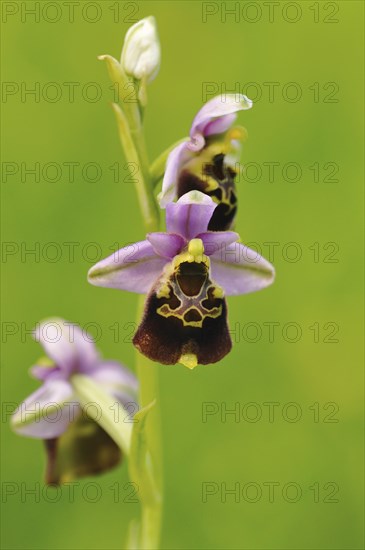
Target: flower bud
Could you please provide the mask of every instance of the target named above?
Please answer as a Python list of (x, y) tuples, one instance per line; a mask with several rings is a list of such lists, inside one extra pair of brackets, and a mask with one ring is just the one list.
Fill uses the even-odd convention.
[(132, 26), (127, 32), (125, 39), (121, 56), (121, 65), (127, 74), (139, 80), (145, 79), (148, 82), (152, 81), (156, 76), (158, 72), (160, 64), (160, 46), (155, 19), (153, 16), (151, 16), (141, 20)]

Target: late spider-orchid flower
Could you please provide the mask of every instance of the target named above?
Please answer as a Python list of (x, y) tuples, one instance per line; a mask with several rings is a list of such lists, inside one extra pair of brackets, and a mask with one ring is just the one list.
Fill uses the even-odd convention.
[[(96, 474), (116, 466), (121, 458), (120, 448), (96, 420), (91, 418), (86, 409), (95, 409), (96, 403), (90, 402), (88, 408), (83, 405), (73, 382), (74, 375), (83, 375), (97, 383), (98, 387), (114, 398), (114, 403), (130, 410), (130, 406), (136, 402), (137, 380), (130, 371), (115, 361), (102, 360), (91, 337), (77, 325), (56, 318), (46, 320), (38, 324), (34, 334), (35, 338), (43, 347), (48, 357), (39, 361), (30, 369), (33, 376), (42, 381), (42, 386), (21, 403), (11, 418), (12, 427), (18, 434), (44, 440), (46, 448), (48, 461), (46, 473), (46, 482), (54, 484), (62, 483), (82, 476)], [(127, 411), (124, 420), (128, 421)], [(101, 416), (106, 413), (100, 410)]]
[(163, 364), (174, 364), (179, 362), (192, 369), (198, 364), (216, 363), (231, 350), (231, 341), (227, 323), (227, 310), (225, 295), (237, 295), (253, 292), (272, 284), (274, 277), (274, 267), (262, 257), (238, 242), (239, 234), (229, 231), (208, 231), (209, 222), (217, 206), (209, 196), (197, 191), (192, 191), (173, 203), (169, 203), (166, 208), (166, 232), (148, 233), (146, 240), (125, 247), (92, 267), (87, 278), (94, 285), (121, 289), (148, 295), (143, 318), (133, 340), (134, 345), (146, 356)]
[(168, 203), (192, 190), (198, 190), (211, 196), (218, 205), (210, 221), (208, 229), (213, 230), (226, 230), (232, 227), (237, 210), (237, 199), (235, 185), (235, 178), (237, 174), (242, 139), (246, 135), (243, 127), (231, 127), (237, 116), (237, 111), (250, 109), (253, 102), (243, 95), (237, 94), (225, 94), (216, 97), (207, 102), (200, 110), (193, 121), (190, 132), (190, 139), (176, 146), (170, 154), (167, 160), (162, 187), (162, 191), (159, 196), (160, 206), (165, 207)]

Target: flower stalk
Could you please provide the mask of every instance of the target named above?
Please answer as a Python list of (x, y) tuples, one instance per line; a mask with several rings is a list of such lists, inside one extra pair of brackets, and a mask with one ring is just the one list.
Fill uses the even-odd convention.
[[(160, 416), (158, 408), (158, 388), (157, 365), (136, 351), (136, 366), (140, 390), (139, 401), (141, 409), (135, 417), (129, 460), (130, 478), (138, 485), (141, 508), (141, 522), (132, 522), (129, 529), (128, 548), (139, 548), (149, 550), (158, 548), (160, 539), (162, 506), (162, 485)], [(120, 141), (134, 182), (146, 232), (159, 231), (159, 210), (153, 192), (153, 185), (143, 130), (142, 116), (147, 102), (146, 81), (147, 75), (139, 75), (141, 80), (136, 80), (137, 74), (133, 75), (129, 69), (129, 76), (125, 73), (127, 48), (125, 44), (120, 64), (112, 56), (105, 55), (98, 58), (106, 61), (109, 73), (118, 90), (119, 104), (113, 102), (112, 107), (116, 117)], [(130, 100), (130, 89), (134, 88), (134, 98)], [(142, 311), (144, 300), (138, 309)], [(157, 170), (161, 170), (161, 161)]]
[[(156, 451), (160, 453), (160, 441), (159, 418), (157, 415), (154, 420), (150, 417), (155, 411), (156, 403), (156, 399), (143, 408), (137, 413), (135, 418), (136, 422), (132, 435), (131, 446), (131, 452), (129, 464), (130, 477), (138, 484), (139, 490), (139, 496), (141, 504), (141, 522), (138, 539), (139, 541), (138, 548), (149, 550), (158, 549), (161, 533), (162, 493), (161, 484), (157, 478), (156, 471), (156, 466), (160, 464), (156, 456)], [(153, 441), (156, 444), (152, 447), (149, 441)], [(151, 429), (145, 429), (145, 425)]]

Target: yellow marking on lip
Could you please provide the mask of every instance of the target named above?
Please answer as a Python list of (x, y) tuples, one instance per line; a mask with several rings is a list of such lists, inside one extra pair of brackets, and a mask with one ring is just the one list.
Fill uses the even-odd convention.
[[(173, 317), (180, 320), (184, 327), (189, 327), (202, 328), (204, 320), (207, 318), (218, 319), (222, 314), (223, 311), (221, 303), (218, 307), (215, 307), (210, 310), (204, 308), (201, 303), (205, 298), (200, 301), (200, 305), (201, 309), (195, 305), (185, 308), (183, 304), (179, 307), (173, 310), (170, 308), (169, 304), (164, 304), (156, 309), (156, 313), (163, 317), (168, 318)], [(195, 310), (199, 312), (201, 316), (201, 319), (197, 321), (187, 321), (185, 318), (186, 313), (193, 310)], [(221, 291), (222, 297), (224, 296), (223, 291)], [(219, 298), (221, 296), (214, 296), (215, 298)]]
[(197, 357), (195, 354), (189, 353), (188, 353), (181, 355), (181, 356), (178, 362), (182, 364), (191, 370), (195, 368), (198, 364)]
[(170, 265), (170, 270), (166, 271), (166, 275), (169, 275), (177, 271), (178, 267), (184, 262), (193, 263), (204, 263), (207, 267), (208, 271), (210, 266), (210, 261), (208, 257), (204, 254), (204, 247), (203, 242), (199, 239), (192, 239), (188, 245), (188, 249), (175, 257)]
[(162, 298), (166, 298), (166, 299), (170, 298), (170, 289), (167, 283), (163, 282), (160, 286), (156, 291), (156, 296), (158, 299)]
[(220, 187), (218, 182), (210, 175), (206, 174), (203, 174), (201, 177), (206, 185), (205, 190), (204, 188), (204, 193), (207, 193), (212, 192), (216, 190)]
[[(201, 239), (196, 238), (189, 241), (187, 248), (184, 252), (175, 257), (170, 264), (165, 267), (163, 278), (155, 290), (155, 294), (158, 299), (164, 298), (168, 300), (173, 297), (177, 299), (180, 305), (173, 309), (168, 302), (156, 308), (156, 313), (161, 316), (166, 318), (173, 317), (181, 322), (184, 327), (191, 327), (202, 329), (205, 318), (217, 319), (222, 315), (223, 311), (222, 303), (208, 310), (203, 304), (203, 301), (208, 299), (208, 289), (212, 289), (212, 296), (216, 299), (224, 299), (224, 291), (219, 287), (205, 282), (201, 288), (199, 294), (193, 297), (186, 296), (180, 288), (178, 283), (175, 277), (181, 263), (202, 263), (206, 266), (208, 274), (210, 266), (210, 260), (204, 253), (204, 245)], [(197, 310), (200, 314), (202, 319), (189, 321), (185, 319), (185, 315), (192, 310)]]
[(213, 290), (213, 297), (217, 299), (223, 299), (224, 297), (224, 292), (222, 288), (217, 286), (215, 286)]

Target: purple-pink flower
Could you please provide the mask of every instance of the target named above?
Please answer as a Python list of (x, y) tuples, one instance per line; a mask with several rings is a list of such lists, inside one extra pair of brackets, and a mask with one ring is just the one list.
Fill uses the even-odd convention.
[(190, 139), (178, 145), (170, 154), (168, 158), (161, 193), (159, 197), (161, 207), (165, 207), (168, 203), (190, 191), (195, 189), (210, 195), (219, 206), (211, 219), (209, 229), (216, 230), (225, 230), (231, 227), (237, 211), (237, 200), (235, 186), (235, 179), (240, 150), (240, 142), (245, 134), (241, 127), (231, 128), (237, 116), (237, 111), (250, 109), (253, 102), (243, 95), (237, 94), (225, 94), (216, 97), (207, 102), (200, 110), (193, 121), (190, 131)]
[(164, 364), (173, 364), (180, 362), (192, 368), (198, 364), (206, 364), (218, 361), (230, 351), (231, 343), (226, 318), (226, 304), (224, 296), (244, 294), (259, 290), (271, 284), (274, 278), (274, 268), (268, 261), (239, 242), (239, 235), (231, 231), (208, 231), (208, 225), (217, 206), (210, 197), (198, 191), (193, 191), (181, 197), (176, 203), (168, 203), (166, 207), (166, 232), (149, 233), (145, 240), (123, 248), (91, 268), (88, 275), (89, 282), (95, 285), (148, 294), (144, 316), (133, 341), (137, 348), (148, 357)]
[(46, 480), (51, 483), (56, 483), (108, 469), (120, 461), (120, 450), (104, 430), (86, 414), (71, 380), (75, 374), (81, 374), (92, 380), (108, 394), (114, 397), (115, 401), (126, 407), (130, 403), (135, 402), (138, 388), (135, 376), (118, 362), (102, 359), (90, 335), (78, 326), (61, 319), (56, 318), (46, 320), (38, 324), (34, 334), (36, 340), (42, 345), (47, 356), (46, 360), (42, 359), (31, 368), (32, 375), (42, 382), (42, 386), (22, 402), (12, 416), (12, 428), (19, 434), (44, 440), (46, 444), (48, 462)]

